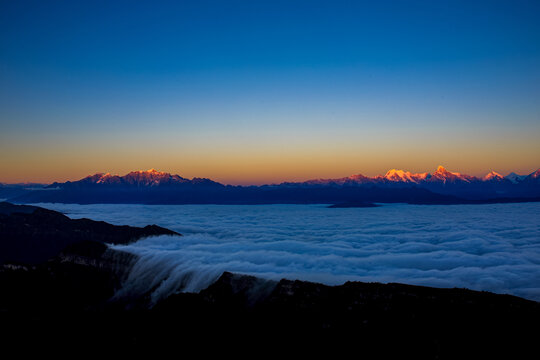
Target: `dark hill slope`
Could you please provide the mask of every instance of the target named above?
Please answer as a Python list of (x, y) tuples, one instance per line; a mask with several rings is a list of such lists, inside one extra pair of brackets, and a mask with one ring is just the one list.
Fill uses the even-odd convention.
[(47, 260), (55, 256), (67, 246), (83, 241), (94, 241), (102, 243), (121, 244), (127, 244), (143, 237), (158, 235), (180, 235), (175, 232), (155, 225), (150, 225), (143, 228), (127, 226), (117, 226), (100, 221), (95, 221), (88, 219), (72, 219), (58, 212), (34, 206), (18, 205), (2, 202), (0, 206), (0, 264), (7, 262), (30, 263), (39, 263)]

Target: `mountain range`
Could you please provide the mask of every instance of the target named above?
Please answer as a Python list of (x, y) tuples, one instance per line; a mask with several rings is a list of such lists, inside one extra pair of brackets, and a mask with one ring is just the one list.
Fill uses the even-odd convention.
[(285, 183), (290, 186), (374, 186), (386, 188), (401, 188), (414, 186), (442, 194), (451, 195), (470, 200), (491, 199), (505, 197), (515, 198), (520, 197), (540, 197), (540, 169), (528, 175), (519, 175), (514, 173), (504, 176), (494, 171), (489, 172), (483, 178), (446, 170), (443, 166), (439, 166), (433, 173), (412, 173), (408, 171), (393, 169), (389, 170), (386, 174), (373, 177), (369, 177), (359, 174), (343, 178), (310, 180), (299, 183)]
[(191, 186), (223, 186), (223, 185), (209, 179), (196, 177), (190, 180), (177, 175), (158, 171), (154, 169), (144, 171), (133, 171), (123, 176), (115, 175), (108, 173), (99, 173), (88, 176), (78, 181), (61, 183), (56, 182), (46, 187), (49, 188), (82, 188), (95, 186), (102, 187), (116, 187), (139, 188), (164, 187)]
[(504, 176), (494, 171), (490, 172), (481, 178), (456, 172), (450, 172), (442, 166), (439, 166), (434, 173), (412, 173), (408, 171), (393, 169), (389, 170), (385, 175), (378, 175), (374, 177), (368, 177), (361, 174), (353, 175), (348, 177), (333, 179), (326, 179), (310, 180), (300, 183), (308, 185), (336, 185), (387, 184), (385, 185), (394, 184), (416, 184), (426, 186), (429, 184), (441, 184), (445, 185), (454, 184), (464, 184), (487, 183), (487, 182), (513, 184), (532, 181), (536, 181), (540, 175), (540, 169), (528, 175), (518, 175), (514, 173)]
[(0, 185), (0, 197), (19, 203), (53, 202), (72, 203), (137, 203), (160, 204), (247, 204), (304, 203), (377, 202), (386, 203), (399, 202), (425, 204), (442, 204), (500, 202), (537, 201), (540, 197), (540, 169), (528, 175), (520, 175), (513, 173), (505, 176), (493, 171), (482, 177), (478, 177), (450, 171), (440, 166), (432, 173), (412, 173), (408, 171), (393, 169), (382, 175), (370, 177), (359, 174), (333, 179), (315, 179), (302, 182), (287, 182), (276, 184), (257, 186), (239, 186), (225, 185), (206, 178), (187, 179), (177, 175), (151, 169), (146, 171), (134, 171), (122, 176), (105, 173), (98, 173), (79, 180), (40, 186), (33, 184), (29, 187), (22, 184)]

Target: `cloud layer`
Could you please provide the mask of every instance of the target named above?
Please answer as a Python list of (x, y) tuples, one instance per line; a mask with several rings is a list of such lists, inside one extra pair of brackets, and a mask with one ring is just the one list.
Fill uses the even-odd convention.
[(224, 271), (249, 274), (272, 279), (288, 278), (314, 281), (330, 284), (340, 284), (346, 281), (393, 282), (440, 287), (458, 287), (512, 294), (540, 301), (540, 203), (519, 204), (423, 206), (397, 204), (374, 208), (327, 209), (322, 205), (268, 205), (260, 206), (191, 205), (169, 206), (40, 204), (61, 211), (74, 218), (86, 217), (118, 224), (145, 225), (154, 223), (182, 233), (183, 237), (162, 236), (144, 239), (130, 245), (114, 247), (140, 255), (140, 257), (119, 296), (153, 290), (153, 301), (174, 291), (198, 291), (208, 286)]

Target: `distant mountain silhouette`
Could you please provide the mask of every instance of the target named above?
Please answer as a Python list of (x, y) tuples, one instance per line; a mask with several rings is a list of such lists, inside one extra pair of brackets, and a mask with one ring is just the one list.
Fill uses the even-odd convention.
[(4, 192), (8, 200), (20, 203), (54, 202), (67, 203), (134, 203), (157, 204), (265, 204), (288, 203), (300, 204), (313, 203), (360, 203), (367, 202), (378, 203), (449, 204), (460, 204), (527, 201), (538, 201), (540, 197), (540, 169), (526, 176), (512, 173), (506, 177), (492, 171), (482, 178), (449, 171), (440, 165), (434, 173), (412, 173), (407, 171), (392, 169), (384, 175), (370, 177), (359, 174), (337, 179), (318, 179), (301, 182), (287, 182), (279, 184), (256, 186), (237, 186), (225, 185), (206, 178), (196, 178), (190, 179), (152, 169), (145, 171), (133, 171), (123, 176), (100, 173), (88, 176), (80, 180), (53, 184), (40, 188), (27, 189), (18, 187), (16, 192)]
[(298, 187), (322, 187), (331, 186), (335, 187), (346, 186), (375, 186), (385, 188), (401, 188), (413, 186), (441, 194), (451, 195), (470, 200), (478, 200), (500, 198), (531, 198), (540, 197), (540, 169), (529, 175), (519, 175), (512, 173), (505, 177), (493, 171), (481, 178), (465, 174), (449, 171), (440, 165), (434, 173), (413, 173), (406, 171), (393, 169), (388, 171), (385, 175), (370, 177), (358, 174), (343, 178), (310, 180), (298, 183), (282, 183), (281, 186)]
[(48, 186), (48, 188), (55, 188), (70, 189), (81, 188), (81, 189), (93, 187), (100, 188), (112, 188), (121, 189), (144, 188), (167, 187), (204, 186), (212, 186), (222, 187), (223, 185), (209, 179), (201, 178), (194, 178), (190, 180), (177, 175), (173, 175), (168, 173), (156, 171), (154, 168), (146, 171), (134, 171), (122, 176), (99, 173), (88, 176), (78, 181), (61, 183), (54, 183)]
[(28, 183), (6, 184), (0, 183), (0, 200), (5, 199), (14, 198), (23, 195), (27, 193), (31, 190), (39, 189), (43, 189), (48, 186), (45, 184)]

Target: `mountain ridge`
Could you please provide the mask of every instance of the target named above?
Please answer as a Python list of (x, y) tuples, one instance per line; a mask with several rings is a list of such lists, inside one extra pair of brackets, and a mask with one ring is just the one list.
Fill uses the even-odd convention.
[(184, 184), (199, 184), (201, 183), (222, 185), (210, 179), (194, 177), (191, 181), (176, 174), (172, 174), (158, 171), (152, 168), (152, 169), (144, 171), (132, 171), (123, 176), (115, 175), (108, 173), (98, 173), (91, 175), (89, 175), (77, 181), (68, 181), (63, 183), (55, 182), (47, 187), (49, 188), (71, 186), (75, 186), (78, 184), (87, 184), (115, 186), (125, 185), (146, 186), (162, 186)]
[[(449, 171), (444, 167), (439, 165), (434, 173), (430, 173), (426, 172), (422, 173), (413, 173), (399, 169), (392, 169), (387, 171), (385, 175), (377, 175), (372, 177), (361, 174), (357, 174), (342, 178), (328, 179), (311, 179), (299, 183), (321, 184), (330, 183), (343, 183), (348, 180), (354, 182), (361, 183), (390, 181), (395, 182), (415, 183), (417, 184), (424, 181), (429, 182), (435, 182), (439, 181), (444, 183), (449, 182), (473, 182), (490, 181), (495, 179), (501, 181), (513, 179), (517, 179), (517, 181), (521, 181), (527, 178), (538, 178), (540, 175), (540, 168), (528, 175), (519, 175), (512, 172), (506, 176), (504, 176), (492, 170), (482, 177), (478, 177), (462, 173)], [(291, 182), (287, 182), (289, 185)]]
[[(538, 179), (540, 176), (540, 168), (527, 175), (522, 175), (512, 172), (505, 176), (497, 172), (492, 170), (483, 176), (479, 177), (462, 173), (450, 171), (440, 164), (433, 173), (426, 172), (422, 173), (413, 173), (409, 171), (394, 168), (389, 170), (383, 175), (367, 176), (360, 173), (338, 178), (326, 178), (310, 179), (303, 181), (292, 182), (288, 181), (277, 184), (264, 184), (259, 186), (272, 186), (286, 184), (321, 184), (332, 183), (343, 184), (349, 182), (364, 183), (386, 181), (410, 183), (419, 183), (423, 181), (440, 181), (444, 182), (457, 181), (469, 182), (480, 181), (491, 181), (495, 179), (501, 181), (507, 180), (515, 182), (520, 182), (526, 179)], [(107, 184), (109, 185), (118, 184), (131, 184), (151, 186), (157, 186), (172, 183), (194, 183), (209, 182), (226, 186), (241, 186), (239, 185), (228, 185), (206, 178), (194, 177), (190, 180), (179, 175), (161, 171), (152, 168), (148, 170), (138, 170), (132, 171), (122, 176), (117, 174), (106, 173), (100, 172), (86, 176), (78, 180), (62, 182), (54, 182), (50, 185), (38, 183), (20, 183), (14, 184), (4, 183), (0, 183), (1, 186), (21, 186), (38, 185), (50, 188), (67, 184), (82, 183)], [(247, 186), (256, 186), (258, 185), (244, 185)]]
[[(440, 165), (433, 173), (412, 173), (404, 170), (392, 169), (381, 175), (370, 177), (358, 174), (336, 179), (314, 179), (301, 182), (286, 182), (278, 184), (255, 186), (241, 186), (227, 185), (205, 178), (196, 177), (188, 179), (178, 175), (152, 169), (144, 171), (133, 171), (123, 176), (106, 173), (97, 173), (78, 180), (61, 183), (56, 182), (41, 189), (19, 189), (10, 196), (2, 196), (10, 201), (21, 203), (56, 202), (65, 203), (134, 203), (157, 204), (280, 204), (337, 203), (358, 202), (385, 203), (400, 202), (416, 204), (454, 204), (477, 203), (482, 200), (491, 203), (498, 202), (537, 201), (540, 196), (540, 169), (526, 176), (517, 175), (512, 173), (505, 177), (493, 171), (482, 177), (478, 177), (450, 171)], [(9, 195), (8, 190), (3, 193)]]

